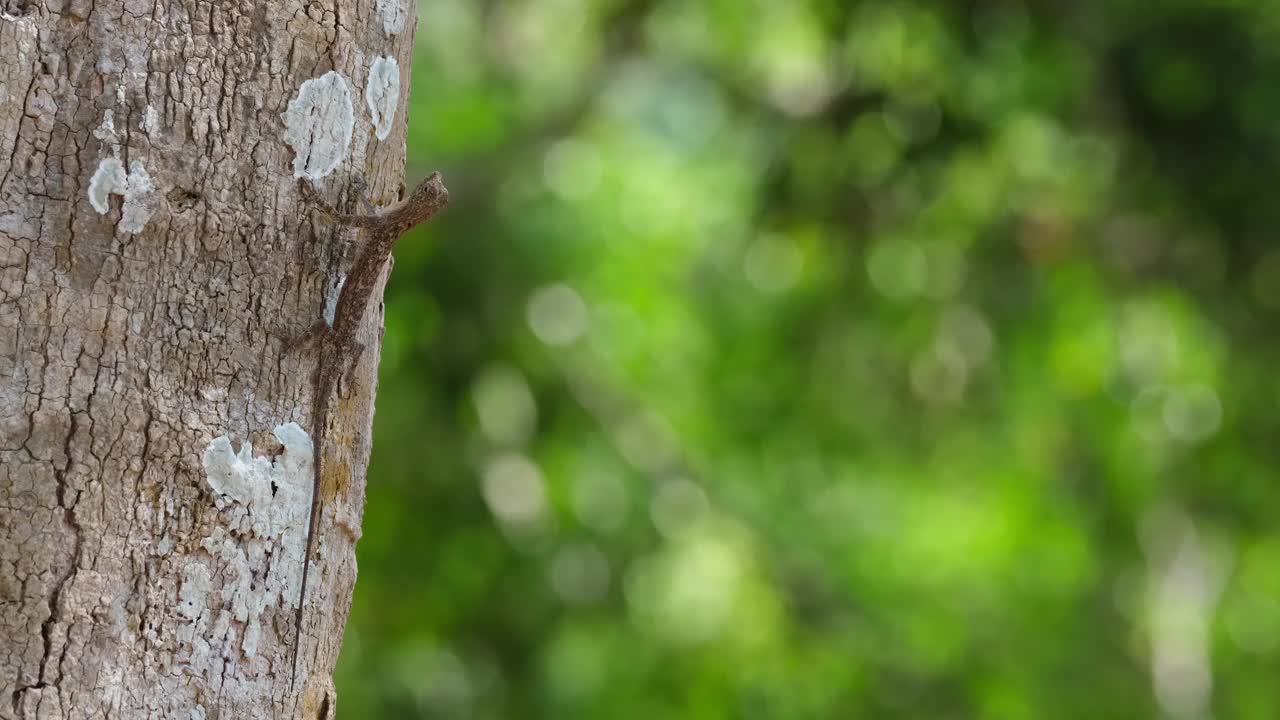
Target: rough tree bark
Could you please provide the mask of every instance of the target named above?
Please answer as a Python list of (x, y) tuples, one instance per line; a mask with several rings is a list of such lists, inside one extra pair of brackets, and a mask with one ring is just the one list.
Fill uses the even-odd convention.
[(310, 354), (285, 347), (329, 310), (354, 248), (350, 232), (331, 227), (301, 205), (296, 179), (310, 177), (330, 201), (355, 210), (351, 181), (362, 175), (375, 205), (395, 201), (404, 165), (404, 100), (415, 22), (412, 0), (0, 0), (0, 718), (326, 718), (334, 712), (333, 672), (354, 585), (381, 324), (377, 303), (364, 316), (362, 360), (342, 386), (330, 417), (320, 487), (323, 510), (307, 589), (297, 682), (290, 663), (312, 484)]

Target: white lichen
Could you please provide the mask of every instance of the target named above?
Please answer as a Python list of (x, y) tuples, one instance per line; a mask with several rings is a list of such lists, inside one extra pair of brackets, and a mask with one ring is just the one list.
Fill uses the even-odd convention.
[(206, 609), (208, 597), (212, 591), (212, 578), (208, 567), (199, 562), (191, 562), (184, 568), (183, 579), (178, 595), (179, 601), (177, 608), (178, 614), (190, 620), (194, 620), (203, 615)]
[(339, 72), (331, 71), (324, 75), (304, 82), (282, 116), (285, 123), (284, 141), (296, 152), (293, 167), (295, 178), (321, 179), (334, 171), (345, 157), (349, 148), (354, 126), (354, 111), (348, 82)]
[(143, 131), (150, 137), (154, 138), (160, 129), (160, 119), (159, 114), (153, 106), (147, 105), (144, 111), (140, 126)]
[[(180, 593), (181, 612), (192, 621), (190, 641), (194, 647), (236, 640), (236, 623), (244, 628), (238, 643), (246, 657), (255, 657), (262, 634), (261, 617), (267, 607), (280, 603), (291, 609), (299, 606), (313, 478), (313, 441), (301, 427), (292, 422), (274, 428), (274, 434), (285, 450), (276, 458), (254, 457), (251, 444), (245, 441), (237, 454), (226, 436), (215, 438), (203, 453), (203, 468), (221, 514), (221, 523), (202, 543), (218, 572), (222, 589), (217, 614), (206, 612), (197, 617), (190, 615), (199, 604)], [(200, 572), (187, 568), (186, 575), (195, 592), (200, 589)]]
[(323, 312), (323, 317), (325, 322), (328, 326), (332, 327), (335, 318), (337, 302), (346, 279), (346, 274), (339, 274), (337, 282), (331, 293), (326, 297)]
[(154, 182), (140, 161), (134, 160), (130, 164), (119, 229), (124, 232), (136, 234), (141, 231), (155, 210)]
[(400, 74), (397, 61), (393, 58), (380, 56), (375, 59), (370, 68), (365, 95), (366, 102), (372, 118), (376, 136), (380, 140), (385, 140), (390, 133), (398, 103), (400, 91)]
[(225, 436), (215, 438), (203, 454), (203, 463), (209, 485), (214, 490), (218, 507), (231, 512), (232, 520), (228, 525), (233, 530), (252, 533), (262, 537), (279, 537), (293, 521), (289, 500), (296, 494), (310, 495), (313, 455), (311, 438), (298, 424), (291, 422), (277, 427), (272, 432), (284, 447), (284, 452), (274, 460), (263, 457), (254, 457), (251, 443), (247, 441), (242, 444), (238, 454), (232, 451), (230, 440)]
[(377, 0), (376, 8), (382, 20), (384, 32), (390, 37), (403, 31), (405, 24), (407, 13), (404, 0)]
[(127, 175), (121, 162), (112, 156), (101, 161), (90, 181), (88, 192), (90, 204), (100, 214), (105, 214), (110, 210), (109, 195), (114, 193), (123, 195), (127, 187)]
[(88, 195), (91, 206), (100, 214), (106, 214), (110, 209), (109, 195), (114, 194), (121, 195), (124, 199), (120, 221), (118, 227), (122, 232), (139, 233), (155, 211), (154, 183), (140, 160), (133, 160), (127, 173), (120, 160), (110, 156), (101, 161), (90, 181)]
[(104, 118), (98, 127), (94, 130), (93, 135), (101, 141), (105, 143), (118, 144), (119, 140), (114, 127), (114, 117), (113, 110), (107, 109), (104, 113)]

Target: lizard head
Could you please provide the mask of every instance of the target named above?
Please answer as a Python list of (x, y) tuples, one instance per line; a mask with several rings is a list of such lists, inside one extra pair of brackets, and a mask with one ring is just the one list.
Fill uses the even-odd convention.
[(443, 183), (440, 172), (433, 172), (418, 185), (399, 205), (394, 212), (395, 220), (406, 231), (419, 223), (428, 219), (448, 203), (449, 194)]

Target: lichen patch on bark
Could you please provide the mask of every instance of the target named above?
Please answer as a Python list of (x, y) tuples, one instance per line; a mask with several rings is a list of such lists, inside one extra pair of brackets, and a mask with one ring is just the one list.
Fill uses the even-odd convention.
[(153, 106), (147, 105), (144, 111), (143, 118), (140, 124), (141, 129), (151, 138), (155, 138), (160, 129), (160, 119), (159, 114)]
[(101, 124), (94, 130), (93, 135), (104, 143), (113, 144), (119, 144), (119, 139), (114, 128), (114, 113), (112, 109), (107, 109), (104, 114)]
[[(191, 583), (197, 591), (208, 588), (201, 580), (214, 570), (232, 576), (232, 581), (221, 584), (219, 617), (207, 618), (201, 625), (234, 633), (223, 616), (227, 614), (244, 628), (241, 648), (247, 658), (256, 654), (262, 631), (259, 623), (265, 609), (280, 602), (290, 608), (298, 607), (313, 482), (313, 449), (311, 437), (297, 424), (292, 422), (276, 427), (273, 433), (285, 449), (277, 458), (254, 457), (251, 442), (243, 442), (237, 455), (226, 435), (214, 439), (205, 450), (201, 460), (219, 511), (220, 526), (201, 543), (217, 567), (204, 569), (188, 565), (184, 572), (184, 594)], [(270, 570), (265, 575), (255, 574), (269, 556)], [(190, 563), (201, 566), (207, 560), (195, 557)], [(199, 614), (192, 622), (202, 623)]]
[(384, 31), (389, 37), (404, 31), (406, 16), (405, 0), (377, 0), (377, 9), (383, 24)]
[(108, 157), (101, 161), (90, 181), (88, 195), (90, 203), (99, 214), (105, 214), (110, 211), (109, 195), (114, 194), (121, 195), (124, 199), (118, 228), (123, 232), (134, 234), (140, 232), (155, 211), (154, 193), (155, 187), (150, 175), (139, 160), (132, 161), (128, 173), (116, 157)]
[(330, 71), (322, 76), (302, 82), (296, 97), (290, 101), (283, 117), (286, 126), (283, 137), (295, 154), (293, 168), (295, 177), (317, 180), (331, 174), (346, 157), (351, 141), (354, 125), (354, 111), (348, 81), (338, 71)]
[(400, 70), (395, 58), (379, 56), (372, 62), (366, 86), (365, 98), (375, 130), (376, 137), (380, 140), (385, 140), (390, 133), (399, 101), (400, 89)]

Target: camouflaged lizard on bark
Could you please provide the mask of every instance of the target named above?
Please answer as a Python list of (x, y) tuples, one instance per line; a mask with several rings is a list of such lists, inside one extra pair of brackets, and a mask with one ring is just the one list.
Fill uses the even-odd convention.
[(342, 213), (321, 199), (312, 185), (304, 179), (298, 183), (304, 200), (339, 226), (364, 230), (365, 237), (338, 296), (331, 324), (321, 320), (292, 345), (315, 347), (317, 356), (312, 375), (313, 403), (311, 415), (313, 443), (313, 483), (301, 586), (295, 620), (295, 639), (292, 662), (292, 678), (296, 682), (306, 594), (311, 560), (320, 513), (320, 482), (328, 426), (334, 394), (340, 379), (356, 365), (365, 347), (356, 339), (364, 314), (396, 241), (416, 225), (430, 218), (447, 204), (449, 195), (438, 172), (427, 177), (410, 195), (396, 205), (363, 215)]

